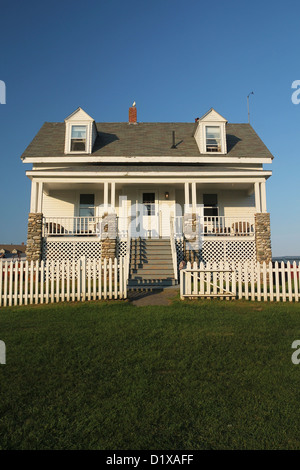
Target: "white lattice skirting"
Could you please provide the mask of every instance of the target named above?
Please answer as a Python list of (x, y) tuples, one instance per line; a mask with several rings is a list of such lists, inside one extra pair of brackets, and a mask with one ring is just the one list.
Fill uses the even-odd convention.
[[(208, 262), (218, 262), (220, 261), (227, 262), (236, 261), (234, 262), (256, 261), (255, 240), (204, 240), (202, 247), (199, 252), (199, 261)], [(77, 260), (84, 256), (88, 259), (99, 259), (101, 256), (101, 241), (50, 241), (44, 240), (43, 245), (43, 260), (54, 260), (69, 259), (70, 261)], [(178, 265), (184, 258), (184, 246), (183, 239), (176, 239), (176, 246)], [(117, 246), (117, 257), (126, 256), (126, 242), (122, 241), (118, 241)]]
[[(199, 262), (210, 263), (217, 262), (256, 262), (256, 257), (255, 240), (204, 240), (201, 248), (199, 251)], [(184, 246), (183, 239), (176, 239), (177, 260), (179, 264), (184, 258)]]
[(52, 261), (52, 260), (56, 261), (65, 260), (76, 261), (82, 257), (82, 256), (86, 256), (87, 259), (100, 259), (101, 255), (101, 242), (97, 241), (48, 241), (44, 240), (43, 245), (43, 251), (42, 258), (45, 262), (47, 259)]
[[(220, 268), (220, 263), (228, 262), (229, 263), (236, 262), (244, 263), (246, 262), (252, 265), (256, 262), (256, 253), (255, 240), (204, 240), (201, 248), (199, 251), (198, 263), (203, 262), (205, 267), (209, 263), (216, 263), (216, 268)], [(183, 239), (177, 239), (176, 242), (177, 260), (178, 268), (180, 263), (184, 258), (184, 244)], [(248, 281), (250, 281), (250, 274), (247, 275)], [(243, 274), (243, 280), (245, 280), (244, 272)]]
[(200, 261), (207, 262), (216, 262), (220, 261), (227, 262), (252, 262), (256, 261), (256, 257), (255, 240), (247, 240), (243, 241), (241, 240), (237, 241), (233, 240), (216, 241), (212, 240), (205, 240), (202, 248), (200, 251)]

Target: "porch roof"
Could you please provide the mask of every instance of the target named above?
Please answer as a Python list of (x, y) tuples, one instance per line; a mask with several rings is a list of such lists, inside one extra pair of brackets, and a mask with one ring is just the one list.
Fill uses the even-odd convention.
[[(98, 133), (91, 156), (100, 157), (147, 157), (155, 156), (160, 157), (199, 157), (200, 153), (194, 135), (195, 123), (139, 123), (133, 126), (126, 123), (96, 123)], [(227, 157), (240, 158), (274, 158), (250, 124), (233, 124), (227, 123)], [(22, 159), (38, 157), (66, 157), (64, 152), (65, 136), (65, 123), (52, 123), (46, 122), (21, 156)], [(175, 131), (175, 140), (176, 148), (172, 148), (172, 135)], [(74, 156), (74, 160), (79, 157), (87, 158), (86, 154)], [(205, 154), (207, 158), (211, 156)]]

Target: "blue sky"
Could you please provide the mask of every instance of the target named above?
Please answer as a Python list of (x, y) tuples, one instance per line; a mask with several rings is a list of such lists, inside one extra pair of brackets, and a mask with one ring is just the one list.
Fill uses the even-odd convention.
[(205, 1), (154, 0), (147, 2), (136, 1), (68, 0), (47, 2), (30, 1), (1, 4), (0, 55), (0, 79), (7, 84), (7, 103), (0, 106), (0, 159), (1, 167), (0, 190), (1, 211), (0, 230), (0, 243), (19, 243), (26, 240), (30, 192), (30, 184), (24, 173), (31, 166), (22, 164), (19, 157), (45, 121), (61, 121), (80, 105), (98, 121), (128, 121), (128, 106), (137, 101), (139, 122), (168, 121), (190, 122), (213, 107), (231, 122), (247, 122), (247, 94), (253, 90), (255, 94), (250, 97), (251, 124), (275, 157), (273, 164), (264, 168), (273, 170), (273, 175), (267, 184), (267, 199), (271, 220), (273, 256), (300, 255), (299, 237), (300, 227), (299, 206), (300, 138), (300, 106), (292, 103), (292, 82), (300, 78), (299, 55), (300, 33), (300, 4), (296, 1), (275, 2), (271, 1), (217, 1), (213, 3)]

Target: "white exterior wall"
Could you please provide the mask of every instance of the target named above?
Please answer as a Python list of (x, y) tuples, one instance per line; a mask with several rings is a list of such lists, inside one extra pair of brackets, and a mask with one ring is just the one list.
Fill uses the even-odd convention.
[(219, 216), (236, 217), (249, 217), (253, 216), (256, 212), (255, 203), (255, 198), (254, 194), (248, 195), (246, 191), (240, 190), (219, 190), (212, 186), (212, 188), (204, 191), (200, 191), (197, 186), (197, 204), (203, 204), (203, 194), (217, 194), (219, 210)]
[[(71, 217), (79, 215), (79, 202), (80, 194), (86, 194), (90, 193), (95, 194), (95, 203), (96, 207), (103, 204), (103, 189), (96, 191), (90, 190), (88, 188), (74, 191), (70, 190), (63, 190), (51, 191), (49, 195), (43, 194), (43, 213), (45, 217)], [(168, 211), (167, 206), (171, 208), (174, 202), (180, 204), (183, 211), (184, 201), (184, 190), (178, 189), (167, 185), (147, 188), (146, 186), (133, 185), (131, 186), (125, 186), (121, 189), (116, 189), (116, 211), (119, 216), (119, 196), (127, 196), (127, 215), (129, 216), (130, 212), (129, 210), (131, 205), (137, 202), (142, 202), (141, 196), (143, 192), (155, 192), (157, 201), (159, 205), (159, 209), (163, 211), (163, 205), (166, 209), (166, 213), (162, 212), (163, 220), (163, 227), (167, 223), (164, 218)], [(231, 216), (252, 216), (256, 213), (254, 192), (251, 196), (242, 190), (218, 190), (213, 187), (204, 191), (200, 191), (199, 185), (197, 185), (197, 204), (203, 204), (203, 194), (217, 194), (220, 215)], [(169, 192), (169, 199), (165, 200), (165, 192)]]
[(80, 190), (75, 191), (69, 190), (50, 191), (50, 195), (43, 194), (43, 215), (46, 217), (68, 217), (79, 216), (79, 212), (80, 194), (94, 194), (95, 196), (96, 216), (97, 214), (97, 206), (103, 203), (103, 190), (95, 191), (88, 188)]
[(220, 200), (221, 204), (220, 207), (221, 213), (226, 216), (239, 217), (249, 217), (253, 216), (256, 212), (255, 203), (255, 198), (254, 194), (248, 196), (245, 191), (223, 191), (220, 195)]
[(43, 194), (43, 215), (46, 217), (64, 217), (69, 216), (71, 217), (75, 215), (74, 209), (75, 203), (75, 196), (74, 192), (60, 190), (62, 191), (51, 191), (50, 195)]

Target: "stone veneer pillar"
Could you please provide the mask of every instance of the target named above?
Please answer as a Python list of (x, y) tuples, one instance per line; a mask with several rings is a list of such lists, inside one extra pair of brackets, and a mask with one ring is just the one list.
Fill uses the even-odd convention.
[(101, 238), (102, 242), (101, 247), (101, 257), (109, 259), (110, 258), (114, 259), (116, 257), (116, 253), (117, 223), (117, 217), (115, 213), (107, 214), (107, 213), (103, 215), (103, 219), (101, 225)]
[(28, 261), (40, 261), (42, 257), (42, 227), (43, 213), (29, 213), (28, 222), (28, 232), (26, 252), (26, 256)]
[(264, 262), (269, 263), (272, 259), (271, 242), (270, 219), (270, 213), (255, 213), (255, 230), (256, 252), (256, 260), (261, 263)]

